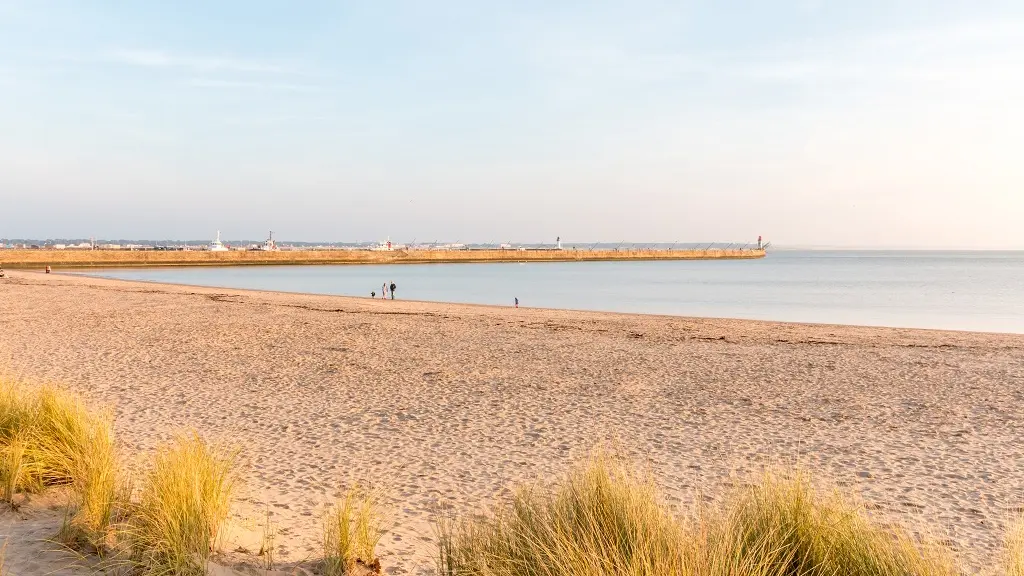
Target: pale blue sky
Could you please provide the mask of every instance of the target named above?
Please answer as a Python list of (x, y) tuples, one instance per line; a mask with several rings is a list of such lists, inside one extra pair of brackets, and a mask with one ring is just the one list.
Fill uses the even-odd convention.
[(894, 0), (757, 2), (372, 2), (75, 2), (0, 0), (0, 237), (206, 238), (219, 228), (226, 238), (261, 238), (269, 228), (292, 240), (539, 240), (747, 241), (761, 234), (778, 244), (931, 247), (1024, 247), (1024, 2)]

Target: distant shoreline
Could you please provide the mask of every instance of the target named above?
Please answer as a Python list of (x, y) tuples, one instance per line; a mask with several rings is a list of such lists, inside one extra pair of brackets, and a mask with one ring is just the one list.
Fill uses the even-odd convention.
[(766, 251), (755, 249), (664, 250), (497, 250), (396, 250), (392, 251), (344, 250), (233, 251), (223, 252), (199, 251), (59, 250), (16, 249), (0, 251), (0, 266), (16, 269), (45, 267), (86, 268), (208, 266), (387, 264), (530, 262), (692, 260), (739, 260), (764, 258)]

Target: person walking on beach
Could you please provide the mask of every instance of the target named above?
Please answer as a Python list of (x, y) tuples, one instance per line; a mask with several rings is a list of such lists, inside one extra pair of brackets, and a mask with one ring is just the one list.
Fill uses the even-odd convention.
[(514, 300), (514, 304), (515, 308), (518, 308), (519, 306), (519, 301), (517, 297), (515, 297)]
[(393, 301), (396, 288), (396, 284), (392, 281), (389, 288), (390, 288), (391, 298)]
[(383, 284), (382, 285), (382, 299), (386, 299), (387, 297), (387, 284), (385, 283)]

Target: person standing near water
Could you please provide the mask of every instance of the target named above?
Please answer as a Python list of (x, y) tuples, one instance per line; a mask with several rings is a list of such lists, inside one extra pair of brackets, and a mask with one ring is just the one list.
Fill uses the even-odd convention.
[(396, 288), (396, 284), (392, 281), (389, 288), (390, 288), (391, 298), (393, 301), (394, 299), (394, 295)]
[(381, 293), (382, 295), (382, 299), (386, 299), (387, 297), (387, 284), (385, 283), (383, 284), (382, 285), (382, 289)]
[(519, 306), (519, 301), (517, 297), (515, 297), (514, 300), (514, 304), (515, 308), (518, 308)]

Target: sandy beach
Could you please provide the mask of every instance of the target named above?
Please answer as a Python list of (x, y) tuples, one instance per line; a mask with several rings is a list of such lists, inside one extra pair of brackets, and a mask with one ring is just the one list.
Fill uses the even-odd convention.
[(434, 553), (433, 517), (444, 507), (463, 514), (483, 511), (516, 483), (553, 477), (603, 443), (650, 467), (669, 500), (682, 509), (695, 498), (719, 498), (736, 479), (772, 463), (804, 466), (825, 480), (850, 488), (888, 517), (938, 528), (972, 571), (994, 564), (1007, 525), (1024, 507), (1024, 336), (503, 308), (184, 287), (10, 271), (0, 282), (0, 369), (34, 381), (57, 381), (116, 411), (116, 429), (126, 454), (144, 453), (182, 428), (192, 427), (209, 438), (238, 444), (243, 450), (245, 485), (234, 519), (243, 532), (271, 510), (283, 563), (316, 557), (320, 513), (341, 489), (356, 481), (382, 487), (390, 501), (392, 528), (380, 544), (381, 563), (388, 574), (432, 574)]

